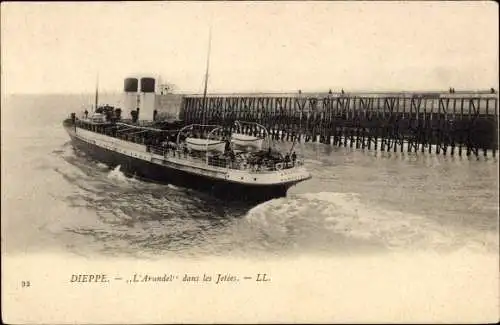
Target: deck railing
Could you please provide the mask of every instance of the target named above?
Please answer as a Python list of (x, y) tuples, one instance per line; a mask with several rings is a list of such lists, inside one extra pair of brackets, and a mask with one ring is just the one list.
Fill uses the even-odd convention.
[(251, 162), (240, 156), (236, 156), (233, 160), (228, 156), (206, 156), (206, 154), (201, 152), (189, 152), (186, 147), (174, 148), (167, 145), (151, 144), (147, 144), (145, 137), (134, 132), (129, 134), (112, 131), (111, 126), (100, 125), (96, 125), (77, 120), (77, 126), (99, 134), (101, 134), (126, 141), (144, 145), (147, 152), (161, 156), (165, 158), (174, 158), (190, 162), (199, 165), (211, 166), (220, 168), (247, 171), (255, 173), (266, 173), (289, 169), (297, 166), (301, 166), (305, 163), (300, 158), (295, 161), (284, 162), (283, 160), (276, 163), (271, 159), (265, 157), (259, 161)]
[(159, 155), (168, 158), (170, 157), (186, 161), (192, 162), (199, 165), (206, 165), (221, 168), (248, 171), (255, 173), (263, 173), (289, 169), (298, 166), (302, 166), (304, 163), (302, 159), (297, 159), (295, 162), (291, 161), (287, 163), (283, 162), (274, 163), (272, 160), (264, 160), (260, 163), (251, 163), (240, 157), (236, 157), (235, 159), (225, 156), (207, 156), (186, 151), (182, 149), (173, 149), (162, 146), (146, 146), (148, 151), (153, 154)]

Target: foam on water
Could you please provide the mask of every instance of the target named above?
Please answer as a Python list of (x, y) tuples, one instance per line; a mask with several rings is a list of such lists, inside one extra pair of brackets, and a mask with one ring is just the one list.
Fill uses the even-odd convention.
[(109, 168), (106, 164), (99, 162), (98, 161), (97, 166), (98, 168), (105, 169)]
[[(246, 217), (250, 223), (255, 224), (270, 237), (276, 238), (281, 237), (294, 238), (294, 245), (308, 245), (313, 241), (327, 248), (335, 248), (334, 236), (338, 235), (353, 241), (353, 245), (360, 242), (376, 246), (380, 245), (391, 250), (421, 249), (453, 250), (464, 246), (471, 249), (484, 249), (485, 244), (491, 249), (499, 242), (493, 235), (487, 236), (472, 231), (462, 232), (445, 227), (423, 215), (385, 209), (372, 203), (362, 201), (359, 194), (352, 193), (319, 192), (301, 194), (266, 202), (250, 210)], [(329, 244), (328, 239), (334, 240)]]
[(116, 180), (120, 182), (127, 182), (131, 180), (131, 178), (129, 178), (120, 170), (121, 166), (122, 165), (118, 165), (112, 170), (108, 173), (107, 178), (109, 179)]
[(171, 184), (167, 184), (167, 187), (171, 189), (178, 190), (182, 189), (181, 188)]

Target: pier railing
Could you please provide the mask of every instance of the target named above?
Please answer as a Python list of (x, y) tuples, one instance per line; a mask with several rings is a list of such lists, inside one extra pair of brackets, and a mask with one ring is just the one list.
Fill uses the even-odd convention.
[[(478, 92), (464, 92), (450, 93), (428, 92), (429, 93), (330, 94), (284, 96), (209, 96), (203, 106), (203, 98), (198, 96), (184, 97), (181, 110), (181, 116), (186, 124), (206, 122), (223, 125), (227, 130), (232, 130), (234, 121), (241, 120), (259, 123), (268, 128), (271, 139), (287, 141), (315, 141), (327, 144), (385, 151), (428, 152), (465, 155), (495, 155), (498, 148), (498, 98), (496, 93)], [(254, 134), (259, 131), (248, 127), (242, 131), (247, 134)]]

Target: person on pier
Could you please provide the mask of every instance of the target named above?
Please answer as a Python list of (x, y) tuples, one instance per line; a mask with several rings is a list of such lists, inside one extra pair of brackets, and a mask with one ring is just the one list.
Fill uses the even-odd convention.
[(292, 163), (292, 167), (294, 167), (296, 162), (297, 156), (294, 150), (291, 156)]

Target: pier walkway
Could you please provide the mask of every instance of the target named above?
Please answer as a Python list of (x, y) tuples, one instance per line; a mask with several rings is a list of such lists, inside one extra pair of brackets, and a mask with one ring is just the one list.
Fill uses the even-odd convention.
[[(498, 148), (498, 95), (493, 89), (488, 91), (425, 92), (415, 93), (407, 92), (377, 93), (373, 92), (359, 93), (334, 93), (286, 94), (213, 95), (206, 97), (196, 95), (184, 96), (181, 106), (181, 117), (186, 124), (201, 123), (220, 124), (229, 129), (233, 127), (235, 119), (260, 123), (268, 128), (273, 140), (314, 142), (372, 150), (403, 152), (423, 152), (456, 155), (489, 155), (496, 156)], [(249, 127), (243, 131), (247, 134), (254, 134), (259, 131)]]

